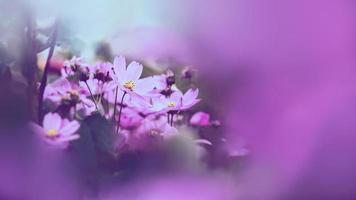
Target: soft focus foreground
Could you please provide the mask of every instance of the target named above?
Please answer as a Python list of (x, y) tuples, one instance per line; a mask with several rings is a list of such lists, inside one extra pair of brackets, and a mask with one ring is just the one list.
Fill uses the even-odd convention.
[[(193, 199), (355, 199), (356, 163), (354, 156), (356, 134), (354, 104), (356, 94), (355, 87), (355, 3), (351, 1), (326, 1), (312, 0), (290, 1), (237, 0), (151, 1), (128, 0), (84, 1), (4, 1), (0, 2), (0, 67), (1, 72), (0, 131), (0, 199)], [(47, 63), (52, 48), (54, 54)]]

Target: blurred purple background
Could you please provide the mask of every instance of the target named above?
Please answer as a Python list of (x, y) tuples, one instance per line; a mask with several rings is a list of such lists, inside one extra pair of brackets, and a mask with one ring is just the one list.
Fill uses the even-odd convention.
[[(237, 178), (236, 190), (240, 199), (356, 199), (356, 158), (354, 154), (356, 150), (356, 25), (356, 2), (349, 0), (301, 0), (297, 1), (279, 0), (222, 0), (166, 1), (162, 0), (146, 1), (106, 1), (84, 4), (67, 1), (54, 3), (46, 0), (33, 2), (32, 7), (44, 16), (48, 16), (52, 11), (68, 21), (68, 26), (79, 25), (71, 30), (84, 44), (81, 50), (83, 56), (89, 57), (93, 54), (90, 50), (97, 41), (105, 41), (111, 43), (114, 54), (123, 54), (152, 63), (164, 63), (172, 59), (179, 65), (191, 65), (199, 70), (199, 82), (204, 100), (212, 109), (213, 116), (223, 122), (222, 128), (230, 145), (236, 147), (245, 142), (250, 152), (246, 165)], [(98, 27), (88, 23), (96, 18)], [(46, 6), (51, 9), (42, 10)]]

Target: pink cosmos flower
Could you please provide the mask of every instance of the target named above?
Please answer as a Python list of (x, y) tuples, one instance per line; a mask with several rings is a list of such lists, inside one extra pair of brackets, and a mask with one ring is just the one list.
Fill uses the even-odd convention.
[(68, 121), (67, 119), (63, 119), (56, 113), (49, 113), (44, 116), (43, 125), (42, 127), (38, 126), (37, 124), (33, 124), (33, 127), (38, 134), (48, 143), (55, 146), (64, 147), (68, 146), (69, 142), (73, 140), (79, 139), (79, 135), (74, 133), (79, 129), (80, 125), (77, 121), (73, 120), (74, 121)]
[(112, 76), (118, 85), (120, 89), (129, 94), (135, 96), (144, 96), (154, 88), (152, 77), (148, 77), (146, 78), (140, 79), (143, 69), (142, 65), (134, 61), (129, 64), (126, 69), (126, 62), (124, 57), (120, 56), (121, 57), (116, 57), (114, 61), (114, 68)]
[(158, 75), (154, 75), (152, 78), (154, 82), (155, 83), (154, 88), (150, 93), (151, 95), (149, 96), (154, 97), (158, 95), (163, 95), (168, 96), (172, 94), (173, 92), (178, 90), (174, 84), (175, 84), (175, 77), (173, 73), (174, 72), (168, 71), (164, 74)]
[(168, 97), (161, 96), (160, 98), (154, 99), (153, 100), (153, 105), (152, 110), (158, 112), (163, 112), (174, 111), (185, 110), (190, 108), (200, 101), (200, 99), (197, 99), (198, 93), (199, 95), (199, 91), (198, 89), (192, 90), (194, 89), (190, 89), (183, 95), (181, 91), (178, 90), (176, 91)]
[(196, 112), (190, 119), (190, 123), (191, 125), (200, 126), (206, 126), (210, 125), (210, 115), (207, 113), (203, 112), (199, 111), (201, 112)]
[(139, 135), (143, 135), (157, 137), (162, 137), (166, 139), (177, 135), (178, 134), (178, 130), (168, 124), (166, 119), (163, 117), (156, 119), (153, 117), (148, 117), (142, 122), (141, 126), (139, 126), (135, 132), (135, 134)]
[(89, 66), (89, 65), (85, 63), (83, 59), (80, 57), (75, 57), (75, 56), (70, 60), (68, 62), (68, 60), (64, 62), (64, 66), (62, 67), (61, 72), (62, 77), (67, 77), (75, 74), (78, 70), (82, 70), (82, 68), (90, 67)]
[(92, 93), (93, 95), (97, 95), (108, 92), (114, 89), (115, 87), (115, 83), (111, 81), (109, 82), (103, 82), (97, 79), (88, 79), (85, 83), (84, 81), (80, 81), (79, 84), (80, 88), (86, 92), (86, 94), (92, 95), (89, 93)]
[(107, 82), (112, 80), (111, 76), (112, 72), (113, 66), (110, 62), (99, 62), (93, 66), (89, 67), (92, 77), (95, 79), (99, 80), (103, 82)]
[(120, 126), (126, 129), (131, 129), (136, 127), (140, 125), (144, 118), (138, 113), (134, 110), (129, 108), (124, 108), (126, 109), (123, 109), (121, 118), (121, 122)]
[(74, 84), (72, 84), (65, 78), (61, 78), (46, 86), (44, 93), (44, 99), (48, 99), (56, 103), (58, 103), (64, 100), (68, 100), (80, 102), (78, 101), (86, 101), (86, 96), (90, 93), (88, 93), (84, 90), (78, 86)]

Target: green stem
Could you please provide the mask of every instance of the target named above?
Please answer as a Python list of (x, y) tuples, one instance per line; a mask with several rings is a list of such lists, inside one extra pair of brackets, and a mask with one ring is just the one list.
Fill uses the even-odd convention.
[(97, 111), (98, 111), (98, 107), (96, 101), (90, 88), (86, 81), (85, 82), (85, 83), (90, 93), (92, 99), (95, 105)]
[(115, 122), (115, 118), (117, 109), (117, 101), (118, 91), (118, 87), (117, 85), (115, 92), (115, 96), (114, 107), (114, 111), (112, 119), (113, 122)]
[(120, 123), (121, 119), (121, 115), (123, 106), (123, 101), (126, 94), (126, 92), (124, 92), (123, 97), (122, 95), (120, 106), (118, 120), (116, 132), (117, 134), (119, 131)]
[(50, 45), (49, 54), (48, 54), (42, 77), (42, 78), (39, 89), (39, 98), (38, 111), (39, 123), (42, 123), (43, 117), (42, 108), (43, 110), (43, 98), (44, 92), (47, 82), (48, 71), (50, 66), (50, 61), (53, 55), (55, 46), (56, 45), (58, 30), (58, 21), (56, 21), (54, 25), (53, 35), (52, 36), (50, 41)]

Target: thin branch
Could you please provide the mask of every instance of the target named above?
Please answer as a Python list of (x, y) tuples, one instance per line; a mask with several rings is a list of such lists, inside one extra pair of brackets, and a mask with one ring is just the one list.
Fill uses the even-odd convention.
[(121, 100), (119, 112), (118, 120), (116, 132), (117, 134), (119, 131), (120, 123), (121, 119), (121, 115), (122, 111), (124, 98), (127, 93), (125, 91), (124, 93)]
[(118, 86), (117, 86), (115, 91), (115, 95), (114, 108), (113, 118), (112, 119), (114, 123), (115, 121), (115, 119), (117, 107), (117, 102), (118, 90)]
[(47, 79), (49, 67), (50, 65), (50, 61), (53, 55), (55, 46), (56, 45), (58, 30), (58, 22), (57, 20), (54, 24), (53, 34), (51, 38), (50, 45), (49, 53), (47, 58), (43, 74), (40, 85), (39, 90), (39, 98), (38, 111), (39, 121), (41, 124), (43, 117), (43, 112), (42, 114), (43, 108), (43, 97), (45, 88), (47, 83)]
[(99, 111), (98, 108), (97, 103), (90, 88), (86, 80), (85, 83), (88, 89), (91, 96), (93, 102), (94, 102), (96, 110)]

